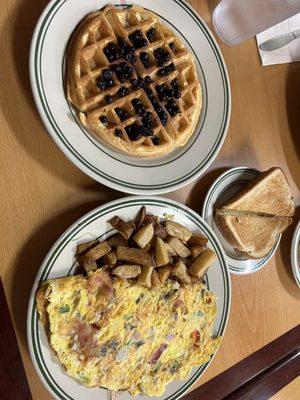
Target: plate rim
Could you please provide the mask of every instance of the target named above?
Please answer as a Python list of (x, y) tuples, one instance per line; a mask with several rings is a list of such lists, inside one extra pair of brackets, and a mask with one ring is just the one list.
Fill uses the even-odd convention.
[[(203, 203), (201, 215), (204, 220), (208, 223), (207, 219), (208, 210), (210, 206), (210, 202), (209, 199), (213, 191), (216, 190), (222, 181), (227, 178), (229, 174), (234, 173), (246, 171), (253, 172), (258, 174), (262, 172), (254, 167), (242, 166), (237, 167), (229, 168), (220, 175), (210, 186), (207, 192)], [(252, 261), (257, 261), (251, 269), (247, 270), (240, 267), (240, 268), (233, 269), (232, 265), (229, 263), (233, 261), (236, 264), (236, 260), (224, 251), (230, 273), (236, 275), (248, 275), (254, 273), (258, 271), (262, 268), (270, 261), (277, 249), (279, 245), (282, 235), (280, 234), (277, 239), (275, 244), (271, 250), (264, 258)], [(240, 261), (243, 263), (243, 260), (237, 260)]]
[(292, 271), (297, 285), (300, 287), (300, 269), (299, 271), (300, 266), (296, 264), (299, 264), (298, 260), (298, 256), (297, 252), (299, 252), (300, 244), (300, 220), (299, 220), (294, 231), (292, 240), (291, 249), (291, 259)]
[(47, 115), (48, 112), (44, 106), (43, 101), (46, 101), (40, 94), (39, 74), (36, 70), (35, 61), (36, 53), (39, 47), (38, 40), (39, 32), (43, 33), (43, 24), (48, 13), (52, 14), (53, 10), (70, 0), (51, 0), (44, 9), (35, 27), (31, 43), (29, 62), (30, 79), (34, 100), (40, 116), (47, 131), (56, 144), (69, 160), (88, 176), (101, 183), (116, 190), (128, 193), (143, 195), (148, 195), (150, 192), (156, 195), (176, 190), (188, 184), (202, 175), (215, 159), (219, 153), (226, 137), (230, 121), (231, 111), (231, 91), (229, 77), (226, 65), (221, 51), (211, 31), (201, 16), (197, 14), (195, 10), (183, 0), (168, 0), (175, 2), (199, 25), (211, 46), (218, 64), (223, 85), (224, 95), (224, 110), (219, 132), (216, 139), (204, 159), (196, 167), (189, 171), (183, 176), (178, 177), (173, 181), (150, 185), (146, 185), (139, 183), (126, 182), (100, 171), (93, 163), (82, 157), (80, 153), (74, 149), (65, 137), (61, 137), (54, 126), (52, 126), (53, 122)]
[[(112, 212), (111, 207), (116, 207), (124, 203), (126, 204), (125, 208), (131, 204), (141, 205), (146, 202), (161, 207), (173, 207), (178, 211), (191, 216), (191, 221), (200, 223), (201, 227), (205, 228), (210, 237), (210, 241), (214, 241), (213, 245), (217, 249), (219, 256), (219, 262), (221, 266), (225, 291), (224, 316), (220, 321), (219, 332), (223, 340), (230, 314), (232, 289), (231, 288), (231, 279), (222, 245), (212, 229), (202, 217), (193, 210), (185, 205), (171, 199), (157, 196), (129, 196), (106, 203), (88, 212), (76, 221), (67, 229), (63, 232), (50, 249), (38, 270), (33, 284), (29, 299), (27, 313), (27, 342), (32, 362), (39, 377), (44, 386), (55, 398), (60, 400), (65, 397), (59, 397), (47, 382), (47, 380), (39, 366), (40, 362), (34, 351), (33, 336), (38, 335), (38, 331), (32, 327), (33, 321), (36, 316), (36, 311), (34, 308), (35, 294), (42, 275), (54, 252), (62, 243), (66, 241), (68, 236), (75, 228), (82, 229), (81, 226), (85, 220), (87, 221), (94, 215), (108, 208), (108, 212)], [(171, 400), (178, 399), (183, 396), (202, 375), (210, 364), (218, 350), (208, 362), (199, 367), (193, 375), (174, 393), (164, 400)], [(66, 398), (73, 400), (73, 398), (67, 395)]]

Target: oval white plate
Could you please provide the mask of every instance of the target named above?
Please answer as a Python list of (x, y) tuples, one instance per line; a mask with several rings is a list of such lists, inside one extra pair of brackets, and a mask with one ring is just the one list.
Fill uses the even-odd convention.
[[(44, 124), (58, 146), (73, 163), (92, 178), (108, 186), (124, 192), (138, 194), (157, 194), (172, 191), (187, 184), (199, 176), (212, 162), (220, 150), (226, 135), (231, 110), (230, 89), (227, 72), (220, 50), (207, 26), (194, 10), (181, 0), (148, 1), (144, 0), (133, 1), (126, 4), (137, 4), (153, 11), (179, 36), (195, 56), (197, 71), (203, 91), (203, 106), (196, 129), (187, 145), (161, 158), (145, 159), (130, 157), (110, 149), (92, 136), (77, 123), (74, 111), (67, 101), (64, 93), (63, 68), (66, 45), (77, 24), (89, 13), (105, 6), (109, 2), (100, 0), (52, 0), (46, 7), (37, 24), (32, 40), (30, 56), (30, 71), (31, 83), (35, 101)], [(113, 3), (119, 6), (124, 5), (126, 1), (117, 1)]]
[(264, 266), (272, 257), (278, 247), (281, 236), (280, 234), (273, 248), (266, 257), (257, 260), (240, 257), (226, 241), (215, 223), (213, 215), (215, 208), (223, 204), (242, 189), (244, 185), (260, 173), (256, 169), (245, 167), (236, 167), (228, 170), (219, 177), (211, 186), (205, 198), (202, 211), (202, 216), (207, 223), (211, 226), (221, 243), (225, 252), (228, 267), (231, 273), (241, 275), (255, 272)]
[(300, 266), (299, 262), (300, 254), (300, 221), (299, 221), (293, 235), (291, 250), (291, 261), (293, 273), (297, 284), (300, 288)]
[[(161, 216), (165, 213), (174, 215), (176, 221), (188, 226), (191, 230), (203, 232), (209, 239), (209, 247), (213, 248), (219, 259), (210, 267), (206, 279), (209, 288), (218, 296), (217, 305), (218, 311), (213, 331), (215, 335), (224, 335), (229, 313), (231, 294), (230, 276), (226, 265), (225, 258), (222, 248), (212, 229), (193, 211), (187, 207), (171, 200), (157, 197), (130, 197), (111, 202), (96, 209), (87, 214), (71, 226), (58, 240), (51, 249), (39, 270), (32, 289), (28, 310), (27, 327), (28, 342), (31, 356), (40, 379), (55, 398), (61, 400), (107, 400), (107, 391), (101, 388), (93, 389), (86, 388), (75, 381), (64, 372), (52, 351), (50, 350), (43, 325), (39, 322), (35, 308), (35, 294), (40, 282), (53, 278), (69, 275), (73, 273), (75, 267), (74, 256), (77, 244), (95, 237), (103, 237), (113, 231), (106, 221), (116, 214), (126, 220), (134, 217), (142, 205), (146, 206), (148, 212)], [(179, 381), (169, 384), (165, 393), (160, 399), (177, 399), (183, 395), (203, 373), (210, 362), (194, 368), (187, 381)], [(124, 392), (117, 398), (121, 400), (132, 398), (128, 393)], [(146, 396), (139, 396), (138, 399), (150, 399)]]

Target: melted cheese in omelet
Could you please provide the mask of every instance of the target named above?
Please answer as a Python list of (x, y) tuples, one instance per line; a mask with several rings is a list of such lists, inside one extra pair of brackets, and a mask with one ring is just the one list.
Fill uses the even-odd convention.
[(211, 329), (216, 313), (216, 298), (202, 283), (183, 286), (171, 281), (154, 291), (137, 285), (128, 286), (120, 280), (111, 284), (108, 275), (100, 269), (86, 277), (80, 275), (48, 281), (37, 296), (37, 307), (40, 315), (44, 316), (46, 311), (49, 324), (51, 345), (69, 375), (80, 380), (85, 386), (92, 387), (102, 386), (116, 391), (127, 390), (132, 394), (142, 393), (159, 396), (164, 392), (167, 384), (174, 380), (185, 379), (193, 367), (208, 361), (218, 346), (220, 338), (211, 338)]

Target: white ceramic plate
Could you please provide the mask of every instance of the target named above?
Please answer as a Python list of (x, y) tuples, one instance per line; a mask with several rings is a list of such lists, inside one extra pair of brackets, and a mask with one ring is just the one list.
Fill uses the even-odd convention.
[[(161, 216), (166, 213), (175, 215), (175, 220), (187, 226), (192, 230), (204, 233), (209, 239), (209, 246), (215, 250), (218, 259), (210, 268), (206, 277), (208, 288), (218, 295), (217, 306), (218, 310), (213, 332), (217, 335), (224, 335), (226, 325), (229, 313), (231, 294), (230, 276), (226, 265), (225, 258), (222, 248), (212, 229), (192, 210), (181, 204), (167, 199), (155, 197), (131, 197), (118, 200), (99, 207), (87, 214), (71, 226), (59, 239), (52, 248), (40, 268), (34, 283), (29, 303), (27, 325), (28, 342), (31, 356), (35, 367), (39, 376), (46, 387), (55, 398), (61, 400), (107, 400), (107, 391), (101, 388), (89, 389), (81, 385), (67, 375), (60, 366), (59, 362), (49, 347), (43, 326), (38, 320), (34, 298), (39, 283), (48, 279), (69, 275), (73, 273), (75, 268), (74, 256), (77, 244), (96, 237), (104, 238), (106, 234), (110, 234), (113, 229), (105, 222), (116, 214), (126, 220), (134, 217), (142, 205), (146, 206), (148, 212)], [(200, 367), (194, 368), (187, 381), (178, 381), (168, 384), (166, 394), (159, 399), (179, 399), (203, 373), (210, 363), (208, 362)], [(124, 392), (117, 398), (121, 400), (132, 398), (128, 393)], [(146, 396), (139, 396), (138, 399), (150, 399)]]
[(300, 288), (300, 237), (300, 221), (299, 221), (295, 230), (292, 241), (291, 252), (291, 261), (293, 273), (297, 284)]
[(265, 258), (254, 260), (246, 259), (238, 255), (230, 245), (226, 241), (215, 223), (213, 215), (215, 208), (223, 204), (242, 189), (245, 184), (250, 181), (259, 174), (258, 170), (246, 167), (237, 167), (226, 171), (212, 184), (205, 198), (202, 211), (202, 216), (207, 223), (211, 226), (221, 243), (225, 252), (228, 267), (231, 273), (241, 275), (255, 272), (268, 263), (278, 247), (281, 236), (280, 234), (273, 248)]
[[(77, 24), (89, 13), (107, 5), (108, 1), (96, 0), (52, 0), (46, 7), (37, 24), (32, 41), (30, 57), (30, 69), (31, 83), (35, 101), (44, 124), (58, 146), (73, 163), (92, 178), (108, 186), (124, 192), (138, 194), (157, 194), (172, 191), (187, 184), (203, 173), (217, 155), (224, 141), (230, 117), (230, 88), (227, 72), (220, 50), (207, 26), (195, 11), (182, 0), (154, 0), (150, 1), (140, 0), (127, 2), (127, 4), (137, 4), (153, 11), (179, 36), (195, 56), (196, 66), (203, 93), (203, 106), (196, 129), (187, 145), (161, 158), (145, 159), (131, 157), (110, 149), (87, 132), (76, 121), (74, 111), (67, 101), (64, 93), (63, 68), (66, 45)], [(113, 1), (118, 6), (124, 5), (126, 1)]]

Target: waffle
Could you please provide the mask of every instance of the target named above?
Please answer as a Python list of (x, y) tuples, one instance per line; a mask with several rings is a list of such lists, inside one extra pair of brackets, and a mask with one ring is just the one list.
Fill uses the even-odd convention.
[(123, 9), (113, 6), (108, 6), (101, 11), (94, 12), (88, 15), (74, 32), (67, 50), (67, 70), (66, 79), (68, 100), (77, 108), (79, 120), (88, 130), (111, 146), (130, 155), (144, 157), (157, 157), (170, 153), (175, 147), (184, 146), (194, 131), (202, 107), (201, 89), (197, 76), (193, 56), (171, 30), (165, 26), (155, 14), (137, 6)]

